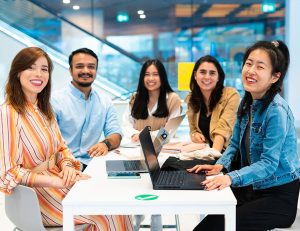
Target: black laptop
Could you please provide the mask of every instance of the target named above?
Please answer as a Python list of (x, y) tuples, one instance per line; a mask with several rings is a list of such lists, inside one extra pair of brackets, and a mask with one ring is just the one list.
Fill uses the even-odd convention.
[(190, 173), (185, 170), (170, 171), (166, 170), (161, 170), (158, 161), (157, 157), (151, 137), (149, 130), (146, 126), (139, 135), (140, 141), (145, 159), (146, 164), (149, 171), (150, 177), (153, 185), (153, 189), (160, 190), (203, 190), (204, 186), (201, 184), (206, 178), (205, 173)]

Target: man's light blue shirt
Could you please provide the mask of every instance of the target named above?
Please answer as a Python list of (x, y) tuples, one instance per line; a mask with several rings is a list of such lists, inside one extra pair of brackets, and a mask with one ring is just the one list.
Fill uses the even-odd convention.
[(85, 100), (85, 95), (70, 83), (67, 87), (53, 93), (51, 100), (52, 106), (63, 137), (66, 141), (69, 148), (76, 158), (85, 164), (88, 164), (91, 159), (87, 153), (87, 150), (100, 141), (101, 136), (103, 131), (105, 137), (117, 133), (121, 135), (121, 130), (118, 121), (115, 109), (110, 98), (102, 92), (92, 89), (87, 100)]

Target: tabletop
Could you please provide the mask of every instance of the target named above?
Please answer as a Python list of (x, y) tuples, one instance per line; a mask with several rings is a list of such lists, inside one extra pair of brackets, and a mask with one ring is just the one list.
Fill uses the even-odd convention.
[[(125, 215), (136, 214), (180, 214), (184, 213), (189, 214), (225, 214), (226, 224), (226, 230), (235, 230), (235, 210), (236, 200), (230, 188), (226, 188), (220, 191), (216, 190), (211, 191), (199, 190), (153, 190), (151, 181), (148, 173), (142, 173), (140, 179), (108, 179), (106, 171), (105, 161), (115, 159), (139, 159), (141, 156), (140, 147), (135, 148), (120, 148), (117, 154), (114, 150), (105, 156), (98, 157), (94, 157), (84, 172), (92, 177), (88, 180), (82, 181), (76, 183), (67, 195), (63, 201), (64, 215), (64, 229), (69, 231), (72, 224), (73, 215), (121, 214)], [(161, 165), (169, 156), (169, 154), (161, 153), (158, 158)]]

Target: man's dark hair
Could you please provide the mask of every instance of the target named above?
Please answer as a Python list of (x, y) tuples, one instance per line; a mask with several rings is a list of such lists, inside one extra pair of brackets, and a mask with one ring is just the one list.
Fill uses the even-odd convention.
[(91, 50), (87, 48), (81, 48), (79, 49), (78, 49), (72, 52), (69, 57), (69, 64), (70, 68), (72, 68), (72, 64), (73, 56), (79, 53), (87, 54), (92, 56), (96, 59), (97, 63), (96, 64), (96, 69), (98, 66), (98, 58), (96, 54)]

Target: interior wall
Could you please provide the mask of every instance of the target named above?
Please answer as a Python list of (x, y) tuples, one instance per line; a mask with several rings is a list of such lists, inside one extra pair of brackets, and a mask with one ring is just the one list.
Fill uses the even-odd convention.
[[(1, 49), (0, 51), (1, 55), (0, 56), (0, 74), (1, 72), (0, 81), (0, 103), (3, 102), (4, 96), (4, 89), (5, 85), (8, 75), (11, 63), (16, 54), (22, 49), (26, 47), (24, 44), (9, 36), (1, 31), (0, 32)], [(52, 88), (53, 90), (58, 89), (66, 85), (71, 79), (68, 69), (57, 63), (57, 62), (53, 61), (54, 65), (54, 70), (52, 76)]]
[[(10, 68), (11, 63), (16, 54), (22, 49), (28, 46), (18, 41), (0, 30), (0, 39), (1, 43), (0, 54), (1, 52), (0, 59), (0, 104), (2, 104), (4, 99), (4, 90)], [(65, 86), (71, 81), (71, 77), (67, 68), (56, 62), (53, 58), (54, 68), (52, 76), (52, 91), (59, 89)], [(121, 126), (122, 120), (122, 116), (124, 112), (127, 105), (128, 101), (114, 101), (114, 105), (115, 105), (118, 116), (119, 122)], [(98, 90), (105, 91), (109, 96), (114, 97), (113, 95), (96, 85), (95, 86)]]
[(293, 112), (296, 122), (296, 127), (298, 128), (298, 132), (300, 135), (300, 103), (299, 105), (300, 98), (298, 90), (300, 85), (300, 77), (299, 79), (300, 68), (299, 61), (300, 47), (299, 43), (300, 39), (300, 31), (299, 26), (300, 16), (299, 12), (300, 12), (300, 0), (286, 0), (286, 14), (285, 12), (286, 18), (286, 41), (289, 48), (290, 54), (290, 65), (287, 77), (285, 83), (285, 96)]

